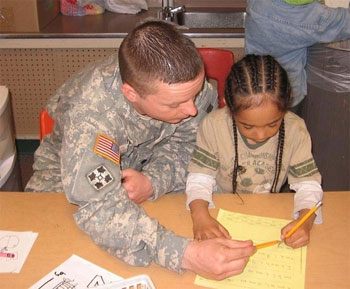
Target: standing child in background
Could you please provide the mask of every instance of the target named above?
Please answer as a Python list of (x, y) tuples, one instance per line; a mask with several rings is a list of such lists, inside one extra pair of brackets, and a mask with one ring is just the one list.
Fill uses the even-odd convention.
[(187, 200), (186, 204), (190, 209), (193, 222), (194, 238), (199, 239), (221, 237), (230, 238), (225, 228), (209, 215), (208, 206), (213, 207), (212, 192), (233, 192), (238, 194), (249, 193), (278, 193), (287, 178), (291, 189), (296, 192), (294, 202), (294, 220), (282, 229), (281, 238), (288, 245), (294, 248), (306, 245), (309, 241), (309, 233), (314, 223), (322, 223), (322, 214), (321, 209), (290, 237), (284, 240), (286, 234), (300, 218), (322, 198), (321, 178), (311, 152), (311, 140), (304, 122), (301, 118), (288, 110), (291, 99), (291, 91), (287, 73), (272, 56), (247, 55), (233, 66), (226, 82), (225, 98), (227, 107), (214, 111), (205, 117), (197, 133), (197, 144), (190, 163), (186, 188)]
[(282, 67), (287, 71), (293, 92), (293, 101), (291, 104), (293, 111), (304, 118), (307, 110), (303, 101), (307, 93), (307, 77), (305, 67), (307, 63), (307, 48), (318, 43), (326, 43), (334, 41), (346, 39), (350, 37), (350, 9), (340, 8), (331, 8), (319, 3), (325, 1), (307, 0), (270, 0), (266, 1), (256, 0), (247, 0), (247, 15), (245, 23), (245, 54), (273, 55)]

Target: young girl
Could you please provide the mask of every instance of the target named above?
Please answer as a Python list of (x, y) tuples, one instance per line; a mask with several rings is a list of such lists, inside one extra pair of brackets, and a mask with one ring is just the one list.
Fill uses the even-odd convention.
[(220, 237), (231, 238), (225, 228), (209, 215), (208, 206), (213, 208), (212, 192), (233, 192), (238, 194), (251, 193), (278, 193), (287, 179), (292, 190), (296, 191), (294, 205), (294, 220), (282, 229), (281, 238), (288, 245), (294, 248), (306, 245), (309, 241), (309, 235), (313, 222), (322, 224), (322, 213), (320, 209), (289, 238), (283, 238), (286, 234), (300, 218), (322, 198), (323, 192), (320, 185), (321, 177), (311, 153), (311, 142), (309, 134), (303, 120), (288, 110), (291, 99), (291, 89), (286, 72), (272, 56), (247, 55), (233, 66), (227, 79), (225, 93), (226, 107), (212, 112), (205, 117), (197, 133), (197, 144), (190, 163), (186, 189), (187, 199), (186, 205), (190, 208), (193, 222), (194, 238), (199, 239)]

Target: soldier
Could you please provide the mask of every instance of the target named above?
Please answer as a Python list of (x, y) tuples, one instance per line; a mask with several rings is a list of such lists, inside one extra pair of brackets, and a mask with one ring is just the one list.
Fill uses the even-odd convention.
[(26, 191), (43, 192), (65, 192), (69, 201), (80, 206), (74, 217), (79, 227), (91, 237), (95, 243), (131, 265), (146, 266), (153, 262), (178, 272), (188, 269), (209, 278), (220, 279), (241, 272), (255, 249), (251, 241), (241, 242), (219, 239), (214, 239), (200, 242), (179, 236), (161, 226), (158, 221), (150, 218), (138, 204), (148, 199), (155, 200), (166, 193), (184, 192), (187, 166), (193, 150), (198, 124), (206, 114), (217, 107), (217, 95), (212, 86), (205, 81), (204, 68), (201, 58), (192, 41), (181, 33), (171, 24), (154, 21), (141, 24), (125, 38), (120, 47), (118, 57), (114, 55), (98, 64), (93, 65), (69, 79), (50, 100), (47, 109), (55, 123), (53, 133), (45, 137), (35, 154), (34, 173), (26, 187)]

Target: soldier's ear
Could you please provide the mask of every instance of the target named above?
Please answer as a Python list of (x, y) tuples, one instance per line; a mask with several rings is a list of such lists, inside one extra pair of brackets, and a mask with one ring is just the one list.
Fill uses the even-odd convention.
[(133, 103), (137, 101), (140, 97), (136, 90), (133, 87), (126, 83), (125, 83), (121, 85), (121, 90), (123, 94), (127, 99), (129, 102)]

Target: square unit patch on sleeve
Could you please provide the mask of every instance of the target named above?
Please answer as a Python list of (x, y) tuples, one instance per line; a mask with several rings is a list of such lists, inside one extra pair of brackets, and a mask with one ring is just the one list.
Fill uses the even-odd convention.
[(103, 188), (114, 180), (112, 176), (105, 166), (101, 165), (99, 166), (88, 174), (87, 177), (88, 180), (91, 185), (93, 186), (95, 190), (99, 190)]
[(119, 145), (112, 139), (104, 135), (100, 134), (98, 134), (95, 144), (94, 148), (94, 152), (99, 155), (103, 157), (108, 159), (118, 165), (120, 164), (120, 154)]

